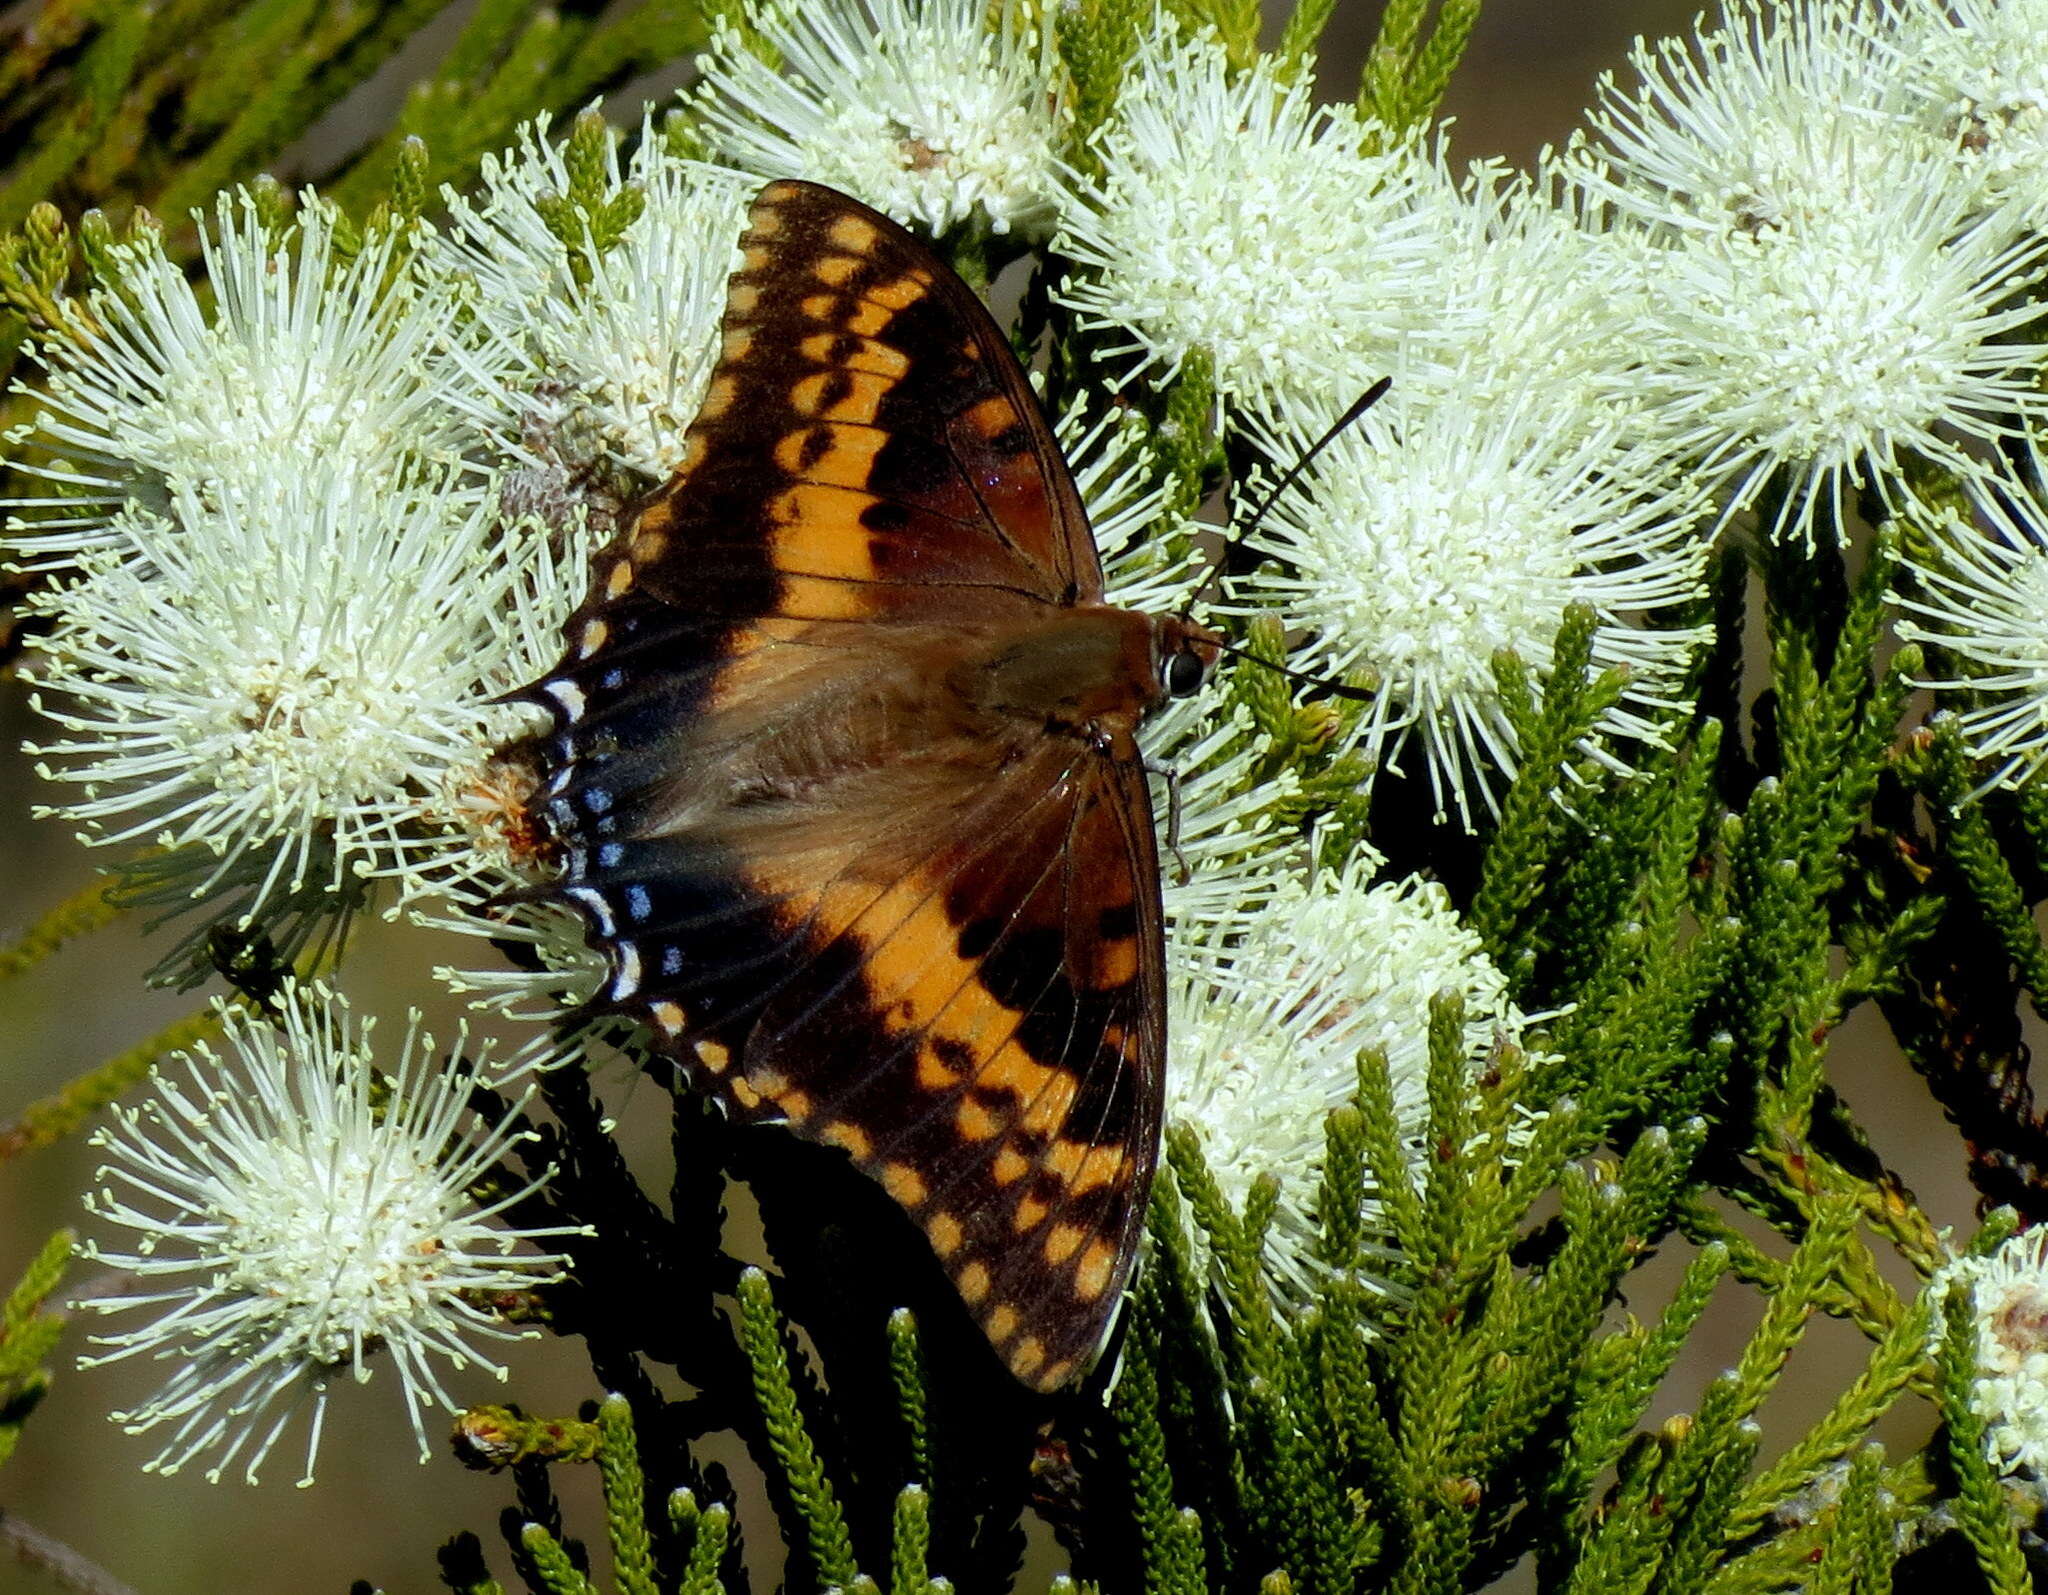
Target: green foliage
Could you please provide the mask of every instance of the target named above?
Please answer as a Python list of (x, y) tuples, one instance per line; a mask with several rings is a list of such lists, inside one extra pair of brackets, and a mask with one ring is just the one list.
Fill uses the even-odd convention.
[(890, 1371), (908, 1445), (910, 1478), (915, 1482), (932, 1478), (931, 1446), (924, 1404), (925, 1373), (917, 1337), (914, 1314), (900, 1308), (891, 1314), (888, 1324)]
[(1985, 1426), (1972, 1401), (1975, 1369), (1976, 1326), (1966, 1300), (1951, 1292), (1942, 1303), (1943, 1321), (1939, 1362), (1939, 1400), (1946, 1428), (1948, 1458), (1959, 1485), (1954, 1514), (1994, 1595), (2025, 1595), (2033, 1588), (2016, 1537), (2016, 1525), (2004, 1499), (2004, 1490), (1987, 1460)]
[(1248, 70), (1259, 55), (1258, 43), (1263, 14), (1257, 0), (1171, 0), (1166, 9), (1181, 20), (1190, 31), (1212, 30), (1223, 46), (1230, 67), (1235, 71)]
[(50, 1377), (45, 1365), (56, 1347), (64, 1326), (64, 1319), (45, 1305), (60, 1284), (73, 1251), (74, 1235), (64, 1229), (50, 1237), (0, 1307), (0, 1465), (6, 1462), (18, 1442), (23, 1426), (48, 1389)]
[(1424, 22), (1430, 8), (1429, 0), (1391, 0), (1382, 14), (1381, 28), (1367, 55), (1357, 108), (1397, 134), (1424, 126), (1433, 119), (1477, 21), (1481, 0), (1441, 0), (1425, 37)]
[(615, 134), (599, 113), (588, 109), (577, 116), (563, 151), (569, 183), (566, 195), (537, 195), (534, 204), (543, 221), (569, 252), (571, 268), (580, 281), (588, 282), (592, 257), (611, 249), (644, 210), (645, 194), (634, 185), (614, 186), (609, 173), (609, 153)]
[(1497, 661), (1497, 679), (1503, 702), (1521, 748), (1521, 762), (1501, 806), (1501, 818), (1493, 845), (1488, 850), (1485, 875), (1471, 910), (1472, 923), (1498, 962), (1508, 959), (1510, 941), (1571, 833), (1556, 797), (1569, 758), (1619, 696), (1625, 682), (1616, 670), (1589, 677), (1596, 616), (1585, 606), (1573, 606), (1559, 635), (1555, 662), (1539, 709), (1523, 666), (1511, 657)]
[[(340, 8), (307, 0), (184, 0), (162, 6), (44, 1), (33, 26), (16, 31), (0, 64), (0, 147), (15, 152), (0, 173), (0, 229), (18, 226), (36, 202), (52, 198), (67, 210), (140, 203), (175, 218), (276, 157), (446, 9), (446, 0), (386, 0)], [(428, 131), (440, 149), (434, 180), (456, 179), (535, 111), (580, 106), (607, 87), (698, 47), (706, 36), (705, 11), (694, 5), (662, 0), (612, 7), (572, 3), (539, 14), (531, 6), (488, 0), (476, 10), (389, 137), (368, 152), (351, 150), (306, 177), (384, 185), (395, 153), (407, 137)]]
[(0, 982), (25, 973), (74, 938), (110, 923), (119, 910), (110, 899), (106, 881), (97, 880), (44, 915), (10, 946), (0, 949)]
[(1099, 160), (1091, 145), (1092, 136), (1111, 118), (1126, 67), (1155, 8), (1144, 0), (1080, 0), (1077, 4), (1060, 6), (1054, 17), (1055, 35), (1071, 86), (1074, 135), (1069, 157), (1092, 175), (1099, 171)]
[[(652, 1410), (659, 1401), (644, 1389), (637, 1399), (613, 1392), (578, 1419), (532, 1418), (504, 1408), (475, 1408), (458, 1419), (458, 1454), (477, 1469), (523, 1469), (526, 1516), (508, 1529), (508, 1544), (524, 1581), (534, 1595), (597, 1595), (586, 1549), (568, 1533), (541, 1482), (548, 1467), (595, 1462), (601, 1477), (612, 1589), (618, 1595), (721, 1595), (746, 1587), (738, 1564), (731, 1506), (700, 1500), (706, 1481), (662, 1491), (656, 1478), (668, 1461), (644, 1446), (635, 1401)], [(811, 1570), (823, 1587), (881, 1595), (881, 1586), (859, 1570), (844, 1513), (802, 1412), (794, 1344), (766, 1274), (750, 1268), (737, 1277), (737, 1340), (759, 1402), (761, 1459), (772, 1464), (777, 1492), (805, 1527)], [(931, 1496), (914, 1480), (893, 1492), (884, 1540), (889, 1574), (888, 1595), (947, 1595), (951, 1585), (931, 1573)], [(912, 1323), (900, 1313), (890, 1326), (891, 1363), (900, 1371), (901, 1419), (916, 1422), (927, 1396)], [(443, 1550), (442, 1583), (460, 1595), (497, 1590), (475, 1536), (463, 1535)]]
[(740, 1277), (741, 1339), (773, 1452), (787, 1479), (789, 1492), (804, 1526), (813, 1563), (828, 1586), (850, 1586), (859, 1575), (843, 1513), (799, 1411), (789, 1348), (785, 1345), (765, 1274), (749, 1268)]

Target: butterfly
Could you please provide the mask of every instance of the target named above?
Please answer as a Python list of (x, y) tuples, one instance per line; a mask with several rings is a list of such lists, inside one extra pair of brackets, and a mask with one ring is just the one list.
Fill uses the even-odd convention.
[(979, 299), (929, 248), (884, 216), (829, 188), (787, 180), (764, 187), (752, 204), (729, 289), (719, 358), (673, 476), (630, 510), (568, 626), (565, 658), (525, 694), (552, 712), (537, 806), (561, 851), (560, 893), (610, 962), (600, 1006), (644, 1019), (658, 1047), (734, 1115), (842, 1149), (915, 1220), (988, 1342), (1019, 1381), (1049, 1392), (1085, 1370), (1129, 1280), (1157, 1158), (1165, 1051), (1163, 922), (1153, 815), (1135, 730), (1151, 709), (1202, 686), (1222, 639), (1188, 620), (1114, 608), (1075, 482), (1009, 343)]

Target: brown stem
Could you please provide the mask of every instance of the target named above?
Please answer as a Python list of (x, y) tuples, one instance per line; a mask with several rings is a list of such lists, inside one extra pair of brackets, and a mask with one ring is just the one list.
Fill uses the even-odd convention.
[(137, 1595), (131, 1586), (113, 1576), (68, 1545), (0, 1507), (0, 1545), (11, 1551), (17, 1563), (43, 1571), (65, 1589), (81, 1595)]

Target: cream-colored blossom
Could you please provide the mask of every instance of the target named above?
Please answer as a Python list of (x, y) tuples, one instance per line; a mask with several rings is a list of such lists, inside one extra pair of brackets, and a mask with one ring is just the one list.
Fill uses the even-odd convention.
[[(642, 197), (639, 214), (608, 249), (566, 243), (550, 225), (542, 207), (565, 200), (571, 182), (562, 150), (543, 118), (521, 130), (516, 150), (486, 160), (475, 197), (450, 196), (449, 238), (434, 251), (442, 270), (472, 285), (470, 301), (482, 335), (478, 356), (456, 351), (457, 360), (481, 360), (477, 419), (507, 464), (577, 470), (602, 459), (658, 480), (673, 472), (718, 355), (728, 276), (738, 265), (738, 237), (755, 183), (670, 154), (651, 121), (644, 123), (636, 153), (622, 171), (615, 145), (607, 152), (607, 201), (634, 187)], [(549, 438), (549, 453), (533, 459), (536, 432)]]
[(474, 1080), (468, 1069), (440, 1054), (412, 1016), (396, 1058), (379, 1063), (370, 1045), (371, 1021), (355, 1022), (342, 998), (316, 985), (286, 991), (278, 1026), (223, 1006), (230, 1057), (202, 1045), (176, 1070), (159, 1070), (154, 1093), (136, 1106), (115, 1106), (111, 1125), (93, 1138), (108, 1159), (89, 1205), (102, 1222), (130, 1232), (132, 1251), (89, 1242), (86, 1255), (121, 1272), (125, 1288), (78, 1304), (97, 1313), (144, 1314), (143, 1326), (93, 1338), (108, 1351), (87, 1365), (141, 1355), (169, 1364), (166, 1382), (139, 1407), (113, 1416), (133, 1434), (170, 1427), (170, 1437), (147, 1467), (166, 1474), (204, 1458), (214, 1480), (236, 1463), (251, 1484), (288, 1425), (310, 1406), (303, 1483), (310, 1483), (333, 1382), (367, 1382), (380, 1361), (397, 1380), (424, 1461), (432, 1454), (423, 1418), (427, 1407), (456, 1408), (436, 1366), (486, 1368), (477, 1343), (520, 1337), (476, 1298), (557, 1278), (563, 1257), (519, 1246), (568, 1233), (560, 1228), (519, 1229), (501, 1221), (538, 1187), (534, 1181), (481, 1208), (468, 1192), (524, 1138), (515, 1116), (465, 1128)]
[[(1924, 509), (1915, 513), (1919, 534), (1906, 541), (1893, 599), (1906, 613), (1896, 626), (1901, 637), (1929, 647), (1933, 671), (1921, 684), (1934, 690), (1941, 707), (1952, 712), (1971, 757), (1994, 766), (1987, 784), (2016, 784), (2037, 769), (2048, 748), (2048, 511), (2035, 488), (2004, 479), (1972, 479), (1961, 484), (1966, 511), (1948, 507), (1932, 517)], [(2021, 458), (2026, 480), (2039, 484), (2048, 463), (2039, 437), (2030, 435)]]
[(1424, 322), (1432, 311), (1421, 291), (1443, 207), (1456, 205), (1454, 186), (1429, 154), (1340, 108), (1316, 105), (1306, 71), (1287, 78), (1270, 58), (1236, 74), (1213, 38), (1179, 42), (1168, 28), (1147, 41), (1131, 66), (1114, 118), (1099, 137), (1100, 177), (1074, 176), (1056, 249), (1080, 267), (1057, 296), (1089, 326), (1112, 329), (1111, 351), (1140, 355), (1159, 373), (1170, 373), (1195, 354), (1208, 359), (1219, 391), (1233, 400), (1365, 387), (1375, 352)]
[(2012, 1236), (1987, 1256), (1955, 1259), (1937, 1275), (1931, 1287), (1937, 1294), (1966, 1290), (1976, 1334), (1972, 1406), (1985, 1423), (1988, 1459), (2003, 1472), (2023, 1476), (2039, 1489), (2048, 1478), (2048, 1227), (2038, 1227)]
[[(399, 234), (377, 232), (352, 256), (341, 248), (336, 210), (310, 194), (283, 237), (270, 236), (253, 196), (240, 189), (222, 195), (199, 243), (211, 305), (149, 233), (113, 252), (118, 281), (89, 297), (101, 330), (85, 345), (50, 338), (37, 351), (50, 370), (39, 420), (23, 437), (29, 463), (58, 456), (65, 499), (15, 501), (35, 513), (9, 540), (16, 556), (57, 565), (108, 540), (106, 524), (124, 502), (162, 510), (174, 488), (208, 511), (243, 505), (317, 462), (335, 476), (393, 488), (407, 476), (460, 469), (472, 434), (452, 388), (464, 380), (437, 353), (457, 319), (455, 288), (411, 264)], [(473, 352), (465, 368), (482, 379), (493, 373), (491, 356)]]
[[(1707, 499), (1670, 450), (1642, 437), (1631, 414), (1575, 401), (1538, 376), (1480, 406), (1466, 406), (1438, 370), (1406, 386), (1398, 369), (1388, 398), (1326, 448), (1250, 539), (1276, 559), (1233, 586), (1235, 598), (1273, 609), (1310, 634), (1290, 662), (1326, 679), (1361, 674), (1375, 692), (1355, 731), (1359, 749), (1379, 764), (1393, 763), (1414, 743), (1441, 809), (1468, 815), (1489, 807), (1520, 754), (1500, 696), (1494, 661), (1504, 651), (1545, 673), (1569, 608), (1584, 604), (1595, 614), (1592, 665), (1627, 669), (1627, 688), (1600, 728), (1605, 739), (1653, 740), (1681, 697), (1682, 674), (1707, 633), (1684, 612), (1702, 595)], [(1330, 409), (1298, 403), (1265, 436), (1269, 458), (1298, 458), (1334, 417)]]
[[(1280, 1179), (1280, 1199), (1269, 1243), (1268, 1263), (1283, 1293), (1311, 1288), (1326, 1116), (1356, 1095), (1360, 1054), (1369, 1047), (1384, 1051), (1393, 1085), (1397, 1139), (1416, 1144), (1426, 1126), (1430, 1008), (1433, 997), (1455, 994), (1466, 1004), (1466, 1050), (1476, 1071), (1502, 1039), (1518, 1040), (1524, 1021), (1507, 998), (1505, 982), (1439, 886), (1413, 879), (1369, 885), (1378, 859), (1365, 852), (1343, 871), (1319, 874), (1310, 885), (1278, 889), (1268, 902), (1226, 922), (1192, 921), (1177, 926), (1169, 942), (1170, 986), (1166, 1122), (1191, 1129), (1225, 1198), (1240, 1208), (1261, 1174)], [(1374, 1211), (1369, 1191), (1358, 1198)]]
[(1844, 0), (1789, 7), (1730, 0), (1720, 27), (1635, 52), (1641, 87), (1625, 93), (1608, 79), (1590, 120), (1594, 135), (1567, 162), (1621, 223), (1645, 229), (1654, 249), (1643, 256), (1640, 395), (1672, 440), (1730, 483), (1729, 510), (1764, 505), (1772, 533), (1806, 540), (1839, 518), (1844, 497), (1867, 485), (1887, 494), (1903, 463), (1917, 454), (1964, 473), (2046, 404), (2032, 376), (2048, 349), (2028, 336), (2044, 243), (1983, 197), (1940, 141), (1906, 111), (1896, 50), (1878, 37), (1869, 8)]
[(768, 5), (747, 19), (751, 38), (730, 21), (721, 23), (699, 65), (702, 78), (691, 99), (714, 151), (724, 161), (763, 178), (803, 178), (845, 190), (903, 222), (938, 236), (970, 222), (1035, 240), (1049, 231), (1055, 214), (1057, 155), (1068, 125), (1063, 74), (1052, 38), (1052, 7), (1009, 0), (992, 8), (981, 0), (807, 0)]
[(553, 657), (585, 549), (557, 547), (534, 526), (500, 524), (486, 495), (449, 476), (409, 488), (305, 461), (261, 490), (210, 503), (188, 482), (169, 489), (165, 514), (131, 508), (112, 521), (107, 542), (31, 603), (51, 625), (30, 676), (36, 705), (64, 734), (36, 747), (45, 776), (73, 791), (53, 811), (82, 824), (88, 842), (150, 842), (187, 857), (190, 895), (207, 897), (228, 883), (254, 886), (242, 914), (253, 919), (271, 894), (430, 866), (454, 791), (498, 744), (530, 724), (531, 711), (494, 701), (533, 678)]

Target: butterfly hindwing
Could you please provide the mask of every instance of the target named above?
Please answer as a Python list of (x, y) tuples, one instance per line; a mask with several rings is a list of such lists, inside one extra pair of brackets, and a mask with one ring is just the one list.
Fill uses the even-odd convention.
[[(1020, 1380), (1049, 1390), (1072, 1376), (1096, 1346), (1129, 1274), (1156, 1152), (1164, 1042), (1158, 886), (1149, 802), (1130, 738), (1064, 733), (981, 702), (993, 662), (1044, 645), (1045, 623), (1101, 600), (1101, 569), (1072, 480), (1007, 343), (977, 299), (923, 244), (857, 202), (809, 184), (775, 183), (754, 204), (729, 292), (723, 352), (676, 475), (640, 505), (595, 567), (592, 595), (570, 623), (568, 657), (532, 694), (556, 714), (542, 803), (565, 856), (561, 887), (613, 964), (603, 1003), (645, 1017), (663, 1047), (735, 1112), (847, 1150), (918, 1222), (989, 1340)], [(1049, 674), (1113, 658), (1137, 617), (1100, 608), (1046, 658)]]
[(882, 883), (839, 871), (815, 889), (783, 878), (764, 860), (753, 877), (807, 938), (806, 956), (760, 1009), (744, 1042), (745, 1080), (808, 1137), (846, 1148), (916, 1219), (997, 1350), (1027, 1383), (1059, 1384), (1090, 1351), (1128, 1273), (1156, 1129), (1160, 1006), (1149, 989), (1120, 797), (1101, 761), (1049, 745), (991, 791), (922, 865)]

